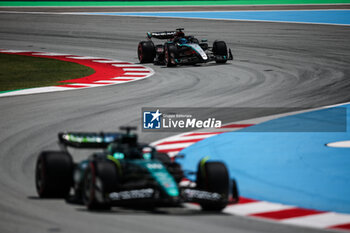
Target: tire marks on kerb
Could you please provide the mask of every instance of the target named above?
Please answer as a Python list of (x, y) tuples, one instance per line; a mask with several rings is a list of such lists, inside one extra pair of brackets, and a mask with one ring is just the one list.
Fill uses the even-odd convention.
[[(256, 200), (244, 197), (241, 196), (239, 203), (228, 206), (222, 211), (227, 214), (251, 217), (272, 221), (285, 224), (322, 229), (331, 229), (346, 230), (350, 231), (350, 214), (345, 214), (307, 209), (282, 204)], [(184, 149), (202, 140), (222, 133), (235, 131), (247, 127), (254, 125), (255, 124), (230, 124), (214, 130), (211, 132), (189, 132), (162, 139), (152, 143), (151, 145), (156, 147), (157, 151), (164, 153), (168, 153), (172, 157), (179, 153)], [(198, 209), (200, 206), (193, 204), (186, 204), (185, 207), (192, 209)]]
[(44, 58), (47, 58), (76, 63), (89, 67), (95, 70), (95, 73), (89, 76), (75, 79), (60, 81), (61, 85), (50, 86), (46, 87), (32, 88), (21, 90), (2, 93), (1, 92), (0, 97), (42, 93), (71, 90), (86, 88), (99, 87), (103, 86), (121, 84), (148, 78), (154, 74), (153, 70), (140, 64), (136, 64), (124, 61), (114, 60), (103, 58), (88, 56), (80, 56), (65, 54), (42, 52), (33, 52), (18, 50), (0, 50), (0, 53), (11, 54)]

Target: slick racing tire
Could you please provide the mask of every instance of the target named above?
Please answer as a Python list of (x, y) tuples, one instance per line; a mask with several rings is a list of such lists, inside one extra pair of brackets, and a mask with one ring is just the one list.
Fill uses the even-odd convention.
[(151, 63), (153, 62), (155, 57), (156, 57), (156, 52), (154, 44), (152, 41), (141, 41), (138, 45), (138, 58), (141, 64), (142, 63)]
[(222, 64), (227, 62), (228, 54), (228, 52), (226, 44), (224, 41), (215, 41), (213, 44), (213, 53), (215, 56), (219, 56), (221, 58), (216, 60), (216, 63), (220, 63)]
[(231, 181), (231, 190), (232, 194), (230, 202), (231, 204), (238, 203), (239, 201), (239, 193), (236, 181), (237, 180), (233, 179)]
[(226, 167), (223, 163), (219, 162), (205, 162), (205, 164), (199, 164), (197, 175), (197, 187), (202, 190), (206, 191), (220, 194), (223, 198), (219, 201), (204, 202), (200, 204), (203, 210), (212, 211), (220, 211), (226, 207), (228, 203), (229, 190), (230, 186), (229, 181), (229, 175)]
[(170, 43), (166, 43), (164, 46), (164, 63), (165, 63), (167, 67), (172, 67), (176, 66), (176, 60), (175, 62), (176, 57), (177, 49), (175, 45)]
[(68, 153), (61, 151), (43, 151), (39, 156), (36, 165), (35, 177), (36, 189), (39, 197), (44, 198), (64, 198), (69, 195), (70, 189), (73, 183), (73, 169), (74, 165), (71, 157)]
[(106, 160), (99, 161), (91, 161), (85, 173), (83, 187), (83, 199), (84, 203), (89, 210), (109, 210), (111, 207), (110, 203), (106, 195), (111, 192), (116, 191), (118, 182), (118, 178), (117, 169), (115, 165), (112, 161)]

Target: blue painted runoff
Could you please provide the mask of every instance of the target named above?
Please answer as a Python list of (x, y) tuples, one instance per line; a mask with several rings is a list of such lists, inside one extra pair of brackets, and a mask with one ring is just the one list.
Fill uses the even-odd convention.
[[(234, 132), (225, 133), (205, 139), (185, 149), (181, 153), (185, 154), (185, 159), (178, 161), (183, 164), (184, 169), (195, 170), (200, 159), (209, 155), (212, 160), (224, 161), (227, 165), (231, 176), (237, 180), (240, 193), (244, 197), (281, 203), (312, 209), (350, 213), (350, 148), (337, 148), (327, 147), (326, 143), (350, 140), (350, 127), (346, 124), (350, 119), (349, 109), (350, 105), (344, 105), (346, 121), (340, 116), (329, 119), (329, 113), (333, 108), (294, 115), (269, 121)], [(313, 121), (311, 129), (315, 129), (315, 125), (320, 124), (321, 128), (334, 130), (297, 131), (288, 132), (283, 129), (292, 129), (299, 125), (305, 125), (305, 120), (309, 123)], [(342, 120), (341, 125), (345, 124), (345, 128), (337, 126), (338, 120)], [(334, 128), (329, 128), (329, 122), (333, 122)], [(342, 110), (337, 113), (342, 114)]]
[(350, 25), (350, 10), (292, 10), (290, 11), (229, 11), (191, 12), (124, 12), (102, 13), (90, 13), (88, 14), (101, 15), (135, 16), (167, 17), (184, 18), (188, 18), (213, 19), (236, 20), (261, 21), (284, 22), (310, 23), (325, 24)]

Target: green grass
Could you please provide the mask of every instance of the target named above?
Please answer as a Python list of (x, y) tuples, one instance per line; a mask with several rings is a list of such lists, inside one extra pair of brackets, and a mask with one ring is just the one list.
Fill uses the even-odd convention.
[(67, 80), (87, 76), (93, 74), (95, 71), (91, 68), (79, 64), (51, 59), (25, 56), (8, 54), (0, 54), (0, 92), (13, 90), (47, 86), (59, 85), (58, 81)]
[(350, 0), (195, 0), (165, 1), (167, 0), (153, 1), (149, 1), (146, 0), (142, 1), (0, 1), (0, 6), (52, 6), (50, 7), (57, 6), (172, 6), (195, 5), (249, 5), (282, 4), (333, 4), (350, 3)]

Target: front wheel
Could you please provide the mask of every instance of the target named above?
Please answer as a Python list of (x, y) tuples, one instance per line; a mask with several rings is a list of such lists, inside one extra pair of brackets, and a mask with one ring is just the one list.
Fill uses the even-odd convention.
[(206, 162), (204, 163), (200, 163), (198, 167), (197, 176), (197, 187), (202, 190), (214, 193), (217, 193), (221, 195), (221, 199), (218, 201), (213, 201), (200, 203), (203, 210), (214, 211), (220, 211), (226, 207), (228, 203), (229, 191), (230, 187), (229, 180), (229, 175), (226, 167), (224, 163), (218, 162)]
[(215, 41), (213, 44), (213, 53), (215, 56), (216, 63), (220, 63), (222, 64), (227, 62), (228, 58), (228, 52), (226, 43), (223, 41)]
[(113, 162), (106, 160), (101, 161), (91, 161), (85, 173), (84, 181), (83, 186), (83, 200), (86, 206), (90, 210), (108, 210), (112, 207), (109, 202), (109, 198), (107, 195), (117, 189), (118, 180), (117, 175), (117, 169)]

